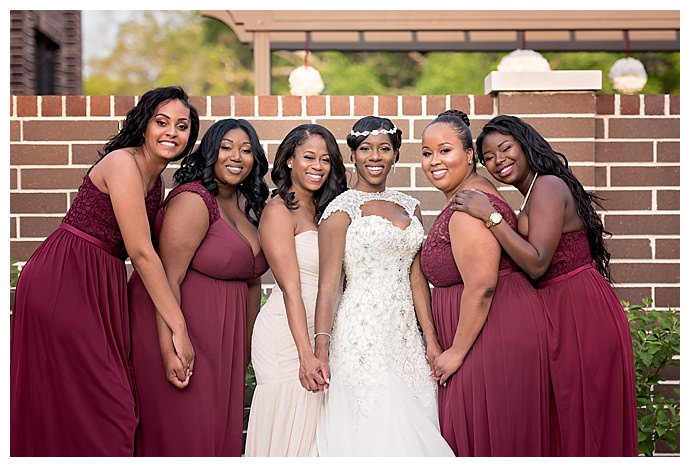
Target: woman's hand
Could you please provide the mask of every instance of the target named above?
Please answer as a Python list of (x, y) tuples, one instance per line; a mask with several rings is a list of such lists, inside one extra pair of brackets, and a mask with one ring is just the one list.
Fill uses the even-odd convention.
[(190, 381), (191, 373), (186, 374), (183, 364), (179, 357), (175, 354), (171, 352), (165, 352), (162, 356), (166, 377), (171, 384), (180, 389), (186, 388)]
[[(321, 363), (320, 371), (322, 376), (325, 383), (323, 387), (323, 391), (327, 392), (330, 382), (329, 354), (329, 347), (328, 343), (319, 343), (319, 340), (317, 338), (315, 345), (314, 355)], [(325, 338), (320, 339), (325, 341)]]
[(458, 352), (451, 347), (442, 353), (435, 359), (432, 367), (433, 373), (432, 378), (444, 386), (449, 378), (462, 366), (464, 359)]
[(186, 375), (190, 375), (193, 371), (194, 367), (195, 353), (190, 339), (186, 329), (186, 327), (183, 331), (173, 332), (172, 337), (174, 348), (177, 356), (181, 361)]
[(434, 363), (436, 359), (439, 355), (443, 353), (443, 351), (437, 339), (433, 338), (426, 342), (426, 352), (427, 360), (431, 368), (433, 368)]
[(451, 202), (451, 209), (455, 211), (464, 212), (476, 218), (486, 222), (491, 214), (497, 210), (494, 208), (486, 194), (478, 190), (470, 189), (472, 190), (462, 190), (455, 194)]
[(324, 372), (327, 372), (327, 363), (325, 363), (310, 352), (306, 355), (300, 357), (299, 379), (303, 387), (307, 390), (313, 392), (317, 392), (324, 389), (326, 384), (326, 380), (324, 377)]

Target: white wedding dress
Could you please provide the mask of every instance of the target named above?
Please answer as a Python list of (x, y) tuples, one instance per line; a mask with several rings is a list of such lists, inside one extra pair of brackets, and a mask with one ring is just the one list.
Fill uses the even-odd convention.
[[(322, 221), (337, 211), (346, 212), (351, 221), (347, 231), (344, 256), (345, 288), (334, 318), (329, 362), (331, 373), (330, 385), (317, 426), (315, 454), (321, 456), (454, 456), (439, 431), (436, 384), (430, 377), (423, 339), (416, 320), (409, 277), (411, 265), (423, 241), (424, 233), (422, 225), (414, 215), (417, 200), (400, 192), (389, 190), (379, 193), (368, 193), (349, 189), (329, 204), (322, 217)], [(361, 205), (372, 200), (391, 202), (403, 207), (411, 219), (410, 224), (404, 229), (395, 226), (386, 218), (376, 215), (362, 215)]]

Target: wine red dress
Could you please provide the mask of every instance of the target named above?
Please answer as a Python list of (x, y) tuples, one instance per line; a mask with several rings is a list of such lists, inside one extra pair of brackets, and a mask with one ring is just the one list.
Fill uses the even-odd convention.
[(548, 336), (551, 377), (553, 389), (552, 412), (552, 430), (553, 456), (637, 456), (637, 423), (635, 381), (631, 336), (627, 317), (612, 287), (594, 267), (585, 230), (562, 234), (550, 266), (538, 283), (538, 292), (544, 302), (548, 319)]
[[(11, 334), (10, 405), (10, 443), (12, 456), (132, 456), (137, 418), (135, 408), (132, 373), (129, 365), (130, 337), (125, 260), (127, 255), (109, 195), (99, 191), (87, 174), (61, 224), (36, 250), (22, 270), (17, 284)], [(151, 224), (161, 200), (161, 180), (145, 198), (147, 213)]]
[[(506, 254), (502, 253), (499, 266), (498, 279), (490, 309), (485, 324), (459, 370), (438, 391), (440, 426), (443, 435), (457, 456), (541, 456), (549, 454), (549, 391), (547, 345), (545, 314), (541, 301), (527, 278)], [(440, 343), (444, 350), (452, 346), (458, 323), (460, 306), (464, 287), (463, 280), (456, 266), (451, 247), (449, 231), (449, 221), (454, 212), (448, 205), (438, 216), (431, 228), (422, 249), (421, 264), (424, 273), (433, 286), (432, 293), (433, 316)], [(517, 221), (514, 213), (502, 199), (487, 192), (489, 198), (506, 223), (515, 228)]]
[(163, 203), (156, 221), (156, 234), (160, 232), (165, 213), (164, 208), (171, 199), (183, 192), (195, 192), (205, 201), (209, 217), (209, 230), (193, 257), (180, 288), (181, 306), (195, 354), (194, 373), (188, 386), (183, 389), (176, 388), (166, 378), (159, 347), (156, 323), (156, 310), (138, 274), (134, 273), (129, 282), (132, 329), (132, 359), (137, 380), (137, 394), (140, 407), (140, 423), (136, 438), (136, 456), (241, 456), (243, 447), (242, 441), (246, 356), (247, 281), (261, 276), (269, 268), (262, 251), (255, 256), (249, 243), (237, 230), (220, 217), (217, 201), (199, 182), (190, 182), (174, 188)]

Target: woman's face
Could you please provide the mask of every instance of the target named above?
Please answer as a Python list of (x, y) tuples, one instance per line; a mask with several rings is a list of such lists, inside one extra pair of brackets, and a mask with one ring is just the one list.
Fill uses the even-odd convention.
[(449, 123), (435, 123), (425, 129), (422, 138), (422, 158), (421, 163), (422, 171), (433, 186), (445, 193), (457, 191), (473, 168), (472, 160), (474, 151), (470, 148), (464, 149), (462, 141), (454, 128)]
[(249, 174), (253, 166), (254, 160), (250, 139), (248, 135), (243, 129), (236, 127), (225, 133), (221, 141), (219, 151), (218, 158), (214, 166), (214, 174), (217, 179), (225, 185), (234, 186), (239, 186)]
[(379, 189), (385, 186), (386, 179), (395, 161), (396, 153), (389, 134), (380, 134), (378, 135), (370, 135), (364, 140), (360, 144), (352, 154), (353, 161), (357, 170), (358, 179), (357, 184), (362, 184), (375, 189)]
[(493, 178), (503, 183), (511, 185), (515, 185), (528, 176), (530, 172), (530, 168), (525, 154), (521, 146), (513, 136), (494, 131), (487, 134), (484, 138), (482, 144), (482, 150), (486, 168)]
[(288, 160), (288, 165), (291, 166), (291, 179), (293, 187), (299, 187), (305, 190), (314, 192), (320, 189), (326, 181), (331, 171), (331, 161), (326, 142), (320, 135), (310, 135), (302, 144), (296, 147), (293, 154)]
[(184, 103), (176, 99), (163, 102), (156, 109), (153, 115), (149, 120), (146, 127), (144, 138), (144, 146), (149, 154), (153, 154), (170, 161), (178, 157), (184, 150), (189, 140), (191, 122), (189, 109)]

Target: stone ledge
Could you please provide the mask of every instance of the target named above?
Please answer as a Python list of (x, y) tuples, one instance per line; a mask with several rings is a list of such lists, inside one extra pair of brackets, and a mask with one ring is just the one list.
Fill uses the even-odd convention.
[(502, 72), (494, 71), (487, 75), (484, 82), (485, 94), (507, 91), (577, 91), (588, 90), (593, 91), (602, 89), (602, 72), (598, 70), (564, 70), (560, 71), (532, 72)]

